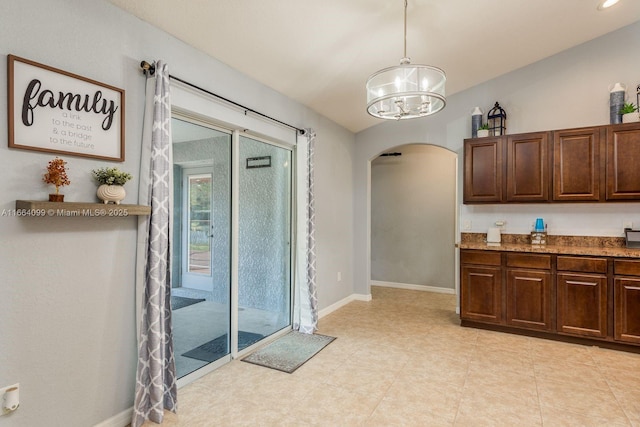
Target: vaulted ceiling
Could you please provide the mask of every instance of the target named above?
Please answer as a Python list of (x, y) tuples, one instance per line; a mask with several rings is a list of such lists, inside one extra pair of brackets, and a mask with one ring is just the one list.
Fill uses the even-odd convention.
[[(365, 84), (367, 77), (377, 70), (398, 64), (403, 54), (403, 32), (404, 0), (108, 0), (114, 4), (247, 75), (303, 104), (354, 132), (358, 132), (380, 122), (367, 114)], [(448, 96), (595, 38), (640, 20), (640, 0), (622, 0), (612, 8), (602, 11), (597, 10), (598, 0), (408, 0), (407, 54), (414, 64), (432, 65), (444, 69), (447, 75), (446, 91)]]

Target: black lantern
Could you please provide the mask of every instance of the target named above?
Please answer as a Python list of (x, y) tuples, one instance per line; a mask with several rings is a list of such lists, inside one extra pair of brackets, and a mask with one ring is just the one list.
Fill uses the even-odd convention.
[(637, 87), (636, 101), (636, 105), (637, 111), (640, 111), (640, 83)]
[(506, 134), (506, 120), (507, 116), (505, 111), (500, 107), (498, 102), (496, 102), (494, 107), (487, 113), (487, 121), (489, 128), (489, 135), (498, 136)]

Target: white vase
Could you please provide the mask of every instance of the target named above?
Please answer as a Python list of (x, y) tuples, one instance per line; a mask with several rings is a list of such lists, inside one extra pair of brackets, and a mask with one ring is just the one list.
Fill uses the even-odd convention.
[(639, 122), (640, 120), (640, 112), (634, 112), (630, 113), (627, 113), (622, 115), (622, 123), (628, 123)]
[(108, 185), (104, 184), (99, 186), (96, 193), (99, 199), (101, 200), (106, 204), (113, 201), (116, 205), (121, 203), (119, 202), (125, 198), (126, 194), (124, 187), (120, 185)]
[(477, 137), (485, 137), (489, 136), (489, 130), (487, 129), (479, 129), (477, 132)]

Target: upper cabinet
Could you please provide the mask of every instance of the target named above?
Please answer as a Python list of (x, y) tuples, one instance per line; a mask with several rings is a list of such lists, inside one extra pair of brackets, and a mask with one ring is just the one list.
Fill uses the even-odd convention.
[(549, 132), (505, 136), (506, 140), (507, 156), (506, 167), (507, 171), (506, 178), (506, 202), (543, 202), (549, 200), (549, 181), (548, 150)]
[(606, 163), (607, 167), (606, 200), (640, 200), (640, 123), (632, 123), (607, 127), (607, 139), (606, 143), (607, 157)]
[(464, 168), (464, 199), (465, 203), (469, 202), (482, 203), (497, 203), (503, 201), (503, 140), (499, 137), (495, 138), (483, 138), (465, 141)]
[(563, 130), (553, 132), (553, 201), (565, 202), (574, 201), (588, 201), (597, 202), (601, 200), (601, 189), (604, 184), (604, 145), (600, 142), (605, 133), (605, 128), (594, 127), (590, 128)]
[(625, 124), (510, 135), (495, 137), (468, 139), (464, 141), (464, 203), (498, 203), (573, 202), (640, 201), (640, 135), (640, 123)]

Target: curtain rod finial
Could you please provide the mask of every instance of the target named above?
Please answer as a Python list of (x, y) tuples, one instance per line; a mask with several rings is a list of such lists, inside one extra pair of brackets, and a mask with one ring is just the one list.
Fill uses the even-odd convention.
[(148, 71), (149, 75), (153, 75), (155, 72), (155, 65), (153, 64), (148, 63), (148, 62), (143, 60), (142, 62), (141, 60), (140, 67), (142, 68), (143, 72), (143, 74), (147, 74)]

